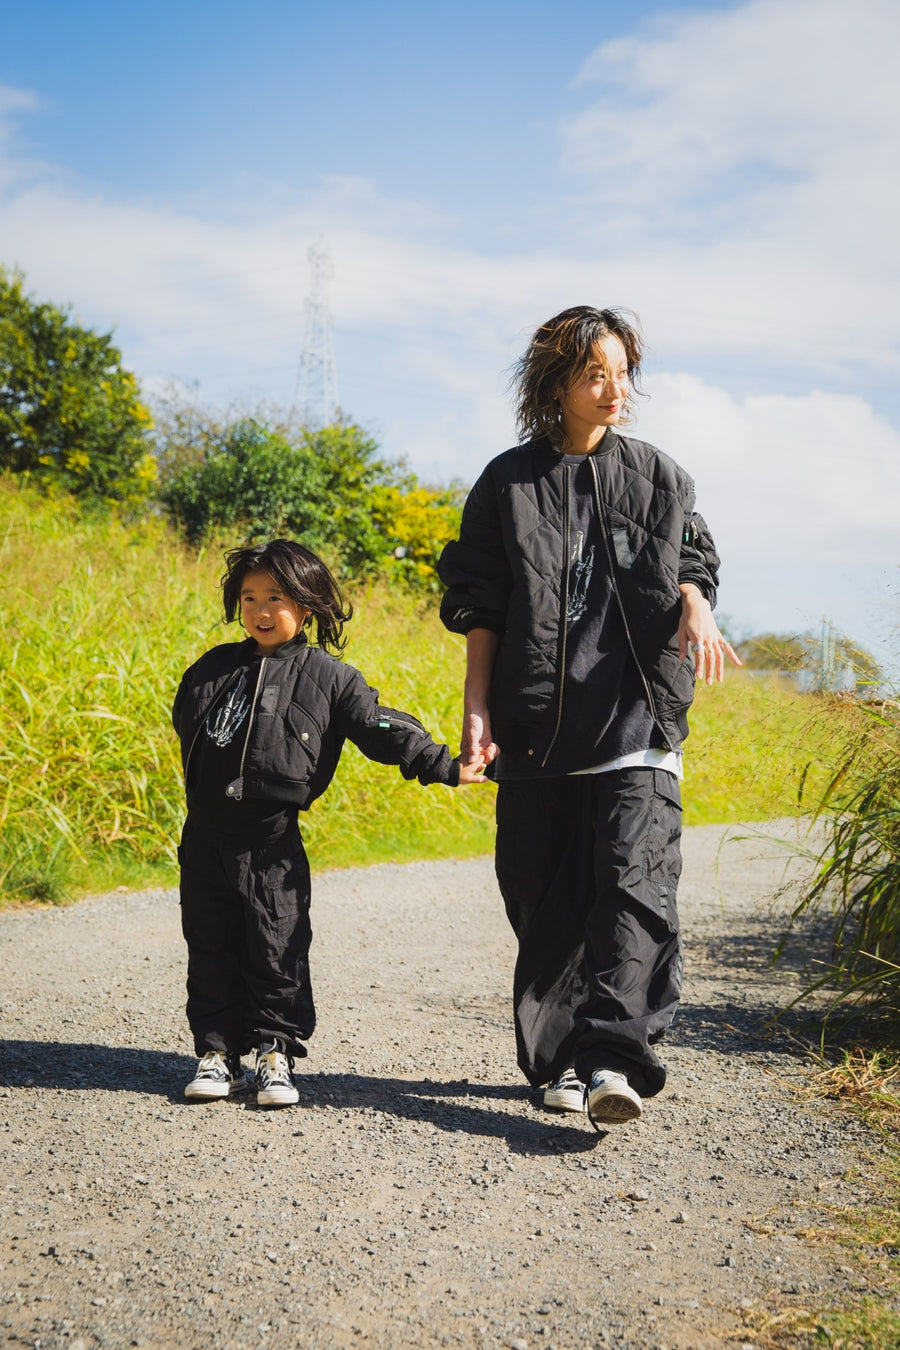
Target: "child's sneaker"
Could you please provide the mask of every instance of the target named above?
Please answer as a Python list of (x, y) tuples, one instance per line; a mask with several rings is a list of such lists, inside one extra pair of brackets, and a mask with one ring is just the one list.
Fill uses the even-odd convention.
[(609, 1070), (594, 1070), (586, 1090), (586, 1111), (593, 1126), (598, 1129), (598, 1123), (611, 1124), (623, 1123), (640, 1118), (642, 1111), (641, 1098), (630, 1086), (624, 1074)]
[(293, 1062), (284, 1052), (282, 1043), (275, 1041), (262, 1044), (258, 1050), (255, 1077), (258, 1104), (262, 1106), (283, 1106), (295, 1104), (299, 1101), (299, 1094), (292, 1077)]
[(194, 1078), (185, 1086), (184, 1094), (187, 1100), (210, 1100), (226, 1098), (246, 1089), (246, 1082), (239, 1055), (209, 1050), (200, 1060)]
[(544, 1088), (543, 1101), (545, 1108), (583, 1113), (585, 1106), (585, 1085), (577, 1076), (573, 1068), (569, 1068)]

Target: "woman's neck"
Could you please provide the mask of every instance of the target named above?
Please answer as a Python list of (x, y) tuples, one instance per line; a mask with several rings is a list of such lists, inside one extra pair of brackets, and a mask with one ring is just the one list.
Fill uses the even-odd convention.
[(597, 449), (605, 435), (607, 430), (607, 426), (586, 428), (581, 426), (569, 427), (563, 425), (564, 441), (562, 448), (562, 453), (572, 455), (586, 455)]

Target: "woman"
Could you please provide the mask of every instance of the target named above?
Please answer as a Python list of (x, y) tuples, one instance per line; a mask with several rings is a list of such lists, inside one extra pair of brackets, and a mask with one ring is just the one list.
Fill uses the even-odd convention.
[(516, 418), (523, 443), (490, 462), (466, 500), (459, 539), (447, 545), (441, 559), (443, 622), (468, 640), (462, 761), (485, 761), (498, 782), (496, 868), (500, 889), (519, 944), (513, 995), (519, 1065), (534, 1087), (545, 1083), (545, 1105), (587, 1112), (594, 1126), (639, 1118), (642, 1098), (661, 1091), (666, 1074), (655, 1047), (672, 1020), (681, 991), (682, 953), (675, 899), (679, 873), (681, 749), (695, 677), (722, 681), (725, 656), (740, 664), (713, 619), (719, 560), (705, 521), (695, 513), (693, 482), (679, 466), (656, 448), (620, 434), (640, 374), (641, 340), (634, 326), (617, 310), (578, 306), (540, 325), (516, 370)]

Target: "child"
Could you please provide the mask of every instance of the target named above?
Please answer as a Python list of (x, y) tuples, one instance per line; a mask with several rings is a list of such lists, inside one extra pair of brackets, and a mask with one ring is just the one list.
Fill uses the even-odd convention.
[[(174, 703), (173, 722), (181, 741), (188, 813), (180, 846), (182, 927), (188, 947), (187, 1014), (200, 1064), (184, 1095), (190, 1100), (225, 1098), (245, 1088), (239, 1057), (255, 1049), (257, 1100), (263, 1106), (292, 1105), (300, 1098), (292, 1077), (293, 1061), (308, 1054), (304, 1042), (314, 1032), (315, 1016), (308, 961), (310, 943), (310, 873), (296, 817), (327, 789), (348, 736), (370, 760), (399, 766), (405, 778), (454, 786), (484, 781), (482, 762), (462, 765), (410, 715), (382, 706), (359, 672), (326, 652), (342, 650), (344, 624), (352, 615), (333, 576), (320, 558), (299, 543), (281, 539), (228, 552), (222, 584), (226, 623), (238, 616), (248, 635), (244, 642), (219, 645), (206, 653), (184, 674)], [(317, 646), (308, 643), (306, 628), (315, 621)]]

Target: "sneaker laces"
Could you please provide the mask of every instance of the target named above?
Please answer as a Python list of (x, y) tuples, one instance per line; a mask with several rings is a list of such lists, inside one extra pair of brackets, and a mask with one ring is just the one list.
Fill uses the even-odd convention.
[(584, 1085), (573, 1068), (568, 1068), (558, 1076), (558, 1078), (549, 1086), (554, 1089), (562, 1089), (570, 1087), (583, 1089)]
[(283, 1081), (288, 1084), (292, 1082), (293, 1058), (287, 1054), (278, 1042), (262, 1044), (259, 1049), (256, 1070), (264, 1088), (271, 1086), (273, 1082)]
[(199, 1062), (196, 1073), (195, 1078), (216, 1076), (222, 1069), (232, 1077), (230, 1066), (227, 1055), (223, 1052), (211, 1050), (205, 1053)]

